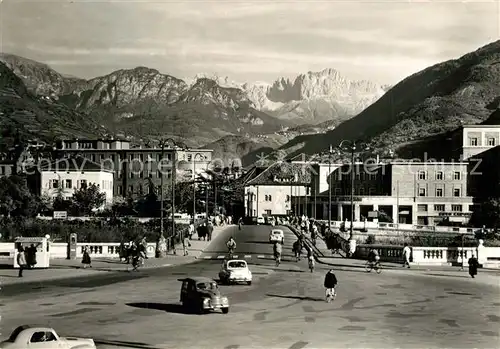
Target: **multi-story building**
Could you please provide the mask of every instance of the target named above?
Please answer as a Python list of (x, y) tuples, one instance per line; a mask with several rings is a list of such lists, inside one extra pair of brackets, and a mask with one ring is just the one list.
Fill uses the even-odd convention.
[(32, 180), (32, 188), (36, 188), (37, 195), (46, 195), (54, 199), (58, 196), (62, 196), (65, 199), (70, 199), (76, 190), (87, 187), (89, 185), (94, 184), (98, 186), (101, 192), (105, 194), (105, 203), (102, 208), (106, 205), (113, 203), (113, 170), (105, 168), (99, 164), (80, 157), (61, 159), (48, 163), (42, 165), (30, 175), (38, 177)]
[[(467, 179), (467, 163), (409, 162), (395, 162), (367, 165), (358, 163), (354, 168), (354, 186), (351, 185), (351, 165), (345, 165), (338, 168), (330, 175), (332, 188), (331, 216), (333, 220), (351, 220), (351, 188), (353, 188), (354, 216), (355, 222), (374, 217), (370, 212), (383, 212), (395, 222), (411, 224), (433, 225), (445, 220), (452, 222), (466, 223), (470, 217), (473, 206), (472, 197), (468, 196)], [(328, 193), (322, 192), (316, 198), (316, 205), (322, 205), (324, 210), (318, 209), (316, 219), (327, 219), (329, 202)], [(302, 204), (306, 201), (301, 197)]]
[(14, 170), (15, 164), (11, 161), (7, 159), (3, 160), (0, 159), (0, 177), (3, 177), (12, 175), (14, 172)]
[(500, 198), (500, 145), (493, 148), (473, 156), (469, 160), (469, 172), (468, 176), (469, 188), (469, 195), (474, 197), (478, 204), (492, 198)]
[(126, 140), (104, 139), (96, 140), (64, 140), (57, 143), (57, 157), (63, 157), (82, 156), (94, 162), (113, 168), (114, 172), (114, 196), (140, 196), (146, 194), (152, 185), (158, 188), (163, 174), (164, 183), (168, 183), (172, 178), (173, 159), (176, 159), (176, 181), (193, 180), (196, 176), (205, 172), (212, 161), (212, 149), (185, 149), (177, 147), (168, 147), (163, 149), (159, 147), (131, 147), (130, 142)]
[(311, 173), (307, 167), (302, 164), (287, 162), (278, 162), (261, 171), (246, 182), (245, 189), (245, 214), (249, 217), (254, 217), (268, 215), (287, 215), (293, 212), (299, 215), (305, 213), (300, 210), (299, 202), (294, 202), (294, 198), (306, 197), (310, 197)]
[(454, 159), (460, 159), (464, 161), (474, 156), (497, 146), (500, 145), (500, 125), (466, 125), (468, 126), (463, 126), (454, 132), (451, 138), (452, 142), (452, 151)]

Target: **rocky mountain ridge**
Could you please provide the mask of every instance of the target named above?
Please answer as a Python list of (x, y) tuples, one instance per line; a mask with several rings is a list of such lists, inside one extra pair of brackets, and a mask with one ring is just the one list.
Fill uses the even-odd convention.
[(332, 131), (322, 135), (312, 135), (296, 138), (283, 146), (282, 150), (292, 153), (303, 152), (310, 154), (321, 153), (331, 145), (339, 144), (343, 139), (364, 140), (370, 143), (372, 150), (381, 152), (391, 150), (398, 156), (404, 158), (423, 158), (425, 153), (430, 157), (446, 159), (450, 154), (445, 134), (463, 125), (481, 123), (492, 116), (490, 120), (496, 120), (492, 115), (500, 106), (500, 40), (480, 48), (457, 59), (446, 61), (427, 68), (404, 79), (385, 94), (381, 98), (355, 117), (344, 122)]

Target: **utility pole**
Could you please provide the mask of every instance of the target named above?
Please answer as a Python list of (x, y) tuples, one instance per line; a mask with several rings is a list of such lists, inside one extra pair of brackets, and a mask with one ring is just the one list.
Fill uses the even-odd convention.
[(327, 180), (329, 196), (328, 205), (328, 228), (330, 232), (331, 230), (331, 209), (332, 199), (331, 172), (331, 160), (332, 146), (330, 145), (329, 153), (328, 168)]
[(196, 156), (194, 156), (193, 159), (193, 224), (195, 224), (196, 212)]
[(355, 144), (353, 144), (351, 151), (351, 193), (350, 197), (351, 209), (351, 222), (350, 229), (349, 240), (353, 240), (353, 232), (354, 212), (354, 176), (355, 166), (354, 162)]
[[(172, 238), (174, 239), (174, 243), (175, 243), (175, 239), (176, 231), (174, 215), (175, 213), (175, 196), (176, 190), (175, 192), (176, 178), (176, 170), (177, 152), (177, 148), (174, 144), (172, 158), (172, 202), (171, 206), (172, 216)], [(176, 252), (175, 247), (174, 249), (174, 255)], [(182, 235), (181, 237), (181, 242), (182, 240)]]

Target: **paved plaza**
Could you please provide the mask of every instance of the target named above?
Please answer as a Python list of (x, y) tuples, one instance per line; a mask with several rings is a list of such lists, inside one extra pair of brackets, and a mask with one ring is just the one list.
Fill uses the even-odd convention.
[[(137, 273), (109, 272), (69, 279), (55, 280), (37, 285), (6, 285), (2, 305), (2, 332), (5, 337), (18, 325), (35, 322), (52, 326), (63, 335), (92, 336), (101, 348), (200, 348), (285, 348), (290, 349), (313, 348), (443, 348), (499, 348), (500, 306), (500, 274), (496, 271), (481, 271), (476, 279), (471, 279), (466, 272), (450, 267), (406, 269), (388, 264), (381, 274), (366, 273), (362, 267), (363, 262), (336, 258), (325, 258), (313, 274), (308, 271), (306, 261), (294, 262), (290, 251), (296, 236), (285, 228), (284, 261), (278, 268), (269, 256), (273, 249), (267, 242), (270, 228), (265, 226), (248, 226), (239, 231), (237, 227), (230, 227), (219, 234), (195, 262), (167, 267), (144, 269)], [(252, 286), (221, 286), (222, 292), (228, 296), (231, 304), (229, 314), (192, 315), (183, 313), (179, 303), (180, 277), (197, 275), (217, 278), (221, 260), (203, 258), (227, 252), (224, 245), (229, 236), (233, 236), (238, 244), (235, 253), (241, 255), (263, 255), (267, 257), (248, 259), (254, 275)], [(323, 277), (331, 266), (339, 279), (338, 296), (334, 303), (328, 305), (324, 300)]]

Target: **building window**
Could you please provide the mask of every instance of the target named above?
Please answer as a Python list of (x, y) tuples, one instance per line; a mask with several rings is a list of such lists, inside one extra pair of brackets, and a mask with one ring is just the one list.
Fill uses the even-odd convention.
[(130, 185), (129, 188), (129, 193), (132, 194), (134, 190), (134, 189), (133, 185)]
[(443, 189), (441, 188), (437, 188), (436, 191), (436, 197), (443, 197)]
[(286, 198), (286, 202), (290, 202), (290, 195), (287, 195)]
[(187, 159), (188, 162), (191, 162), (192, 160), (192, 154), (188, 154)]
[(65, 182), (65, 188), (70, 189), (73, 187), (72, 182), (72, 180), (70, 179), (66, 179)]
[(52, 188), (56, 189), (59, 188), (59, 180), (52, 180)]
[(121, 195), (119, 196), (123, 195), (123, 190), (122, 186), (118, 186), (117, 190), (118, 188), (118, 195)]
[(454, 173), (454, 180), (460, 180), (461, 178), (461, 173), (457, 171), (455, 172)]
[(364, 187), (360, 187), (359, 190), (359, 195), (364, 195)]
[(87, 180), (80, 180), (80, 188), (82, 189), (86, 189), (87, 187)]
[(419, 204), (417, 207), (418, 212), (427, 212), (428, 210), (428, 205), (424, 204)]
[(453, 212), (462, 212), (462, 205), (451, 205), (451, 208)]
[(269, 216), (273, 213), (272, 212), (271, 210), (265, 210), (265, 214)]
[(426, 172), (424, 171), (419, 171), (418, 176), (419, 180), (425, 180), (426, 178)]
[(144, 156), (145, 155), (141, 154), (139, 156), (140, 161), (143, 162), (144, 160)]
[(369, 189), (369, 194), (367, 195), (371, 195), (370, 196), (374, 194), (375, 190), (375, 188), (371, 187)]
[(6, 173), (5, 168), (6, 167), (0, 166), (0, 167), (0, 175), (5, 175), (5, 171)]
[(478, 144), (478, 138), (474, 138), (476, 137), (473, 138), (469, 138), (469, 145), (472, 146), (477, 146)]
[(443, 173), (442, 171), (438, 171), (436, 174), (436, 180), (443, 180)]
[(335, 188), (335, 195), (340, 195), (341, 193), (341, 188)]
[(453, 196), (456, 197), (460, 197), (460, 190), (459, 188), (455, 188), (453, 192)]
[(434, 211), (440, 212), (444, 212), (445, 210), (445, 205), (441, 204), (436, 204), (438, 205), (434, 205)]
[(495, 138), (488, 138), (487, 141), (488, 146), (495, 146)]
[(474, 212), (476, 208), (476, 205), (469, 205), (469, 212)]
[(265, 201), (268, 201), (268, 195), (265, 195)]
[(426, 196), (426, 189), (424, 188), (419, 188), (419, 193), (418, 191), (420, 197)]

